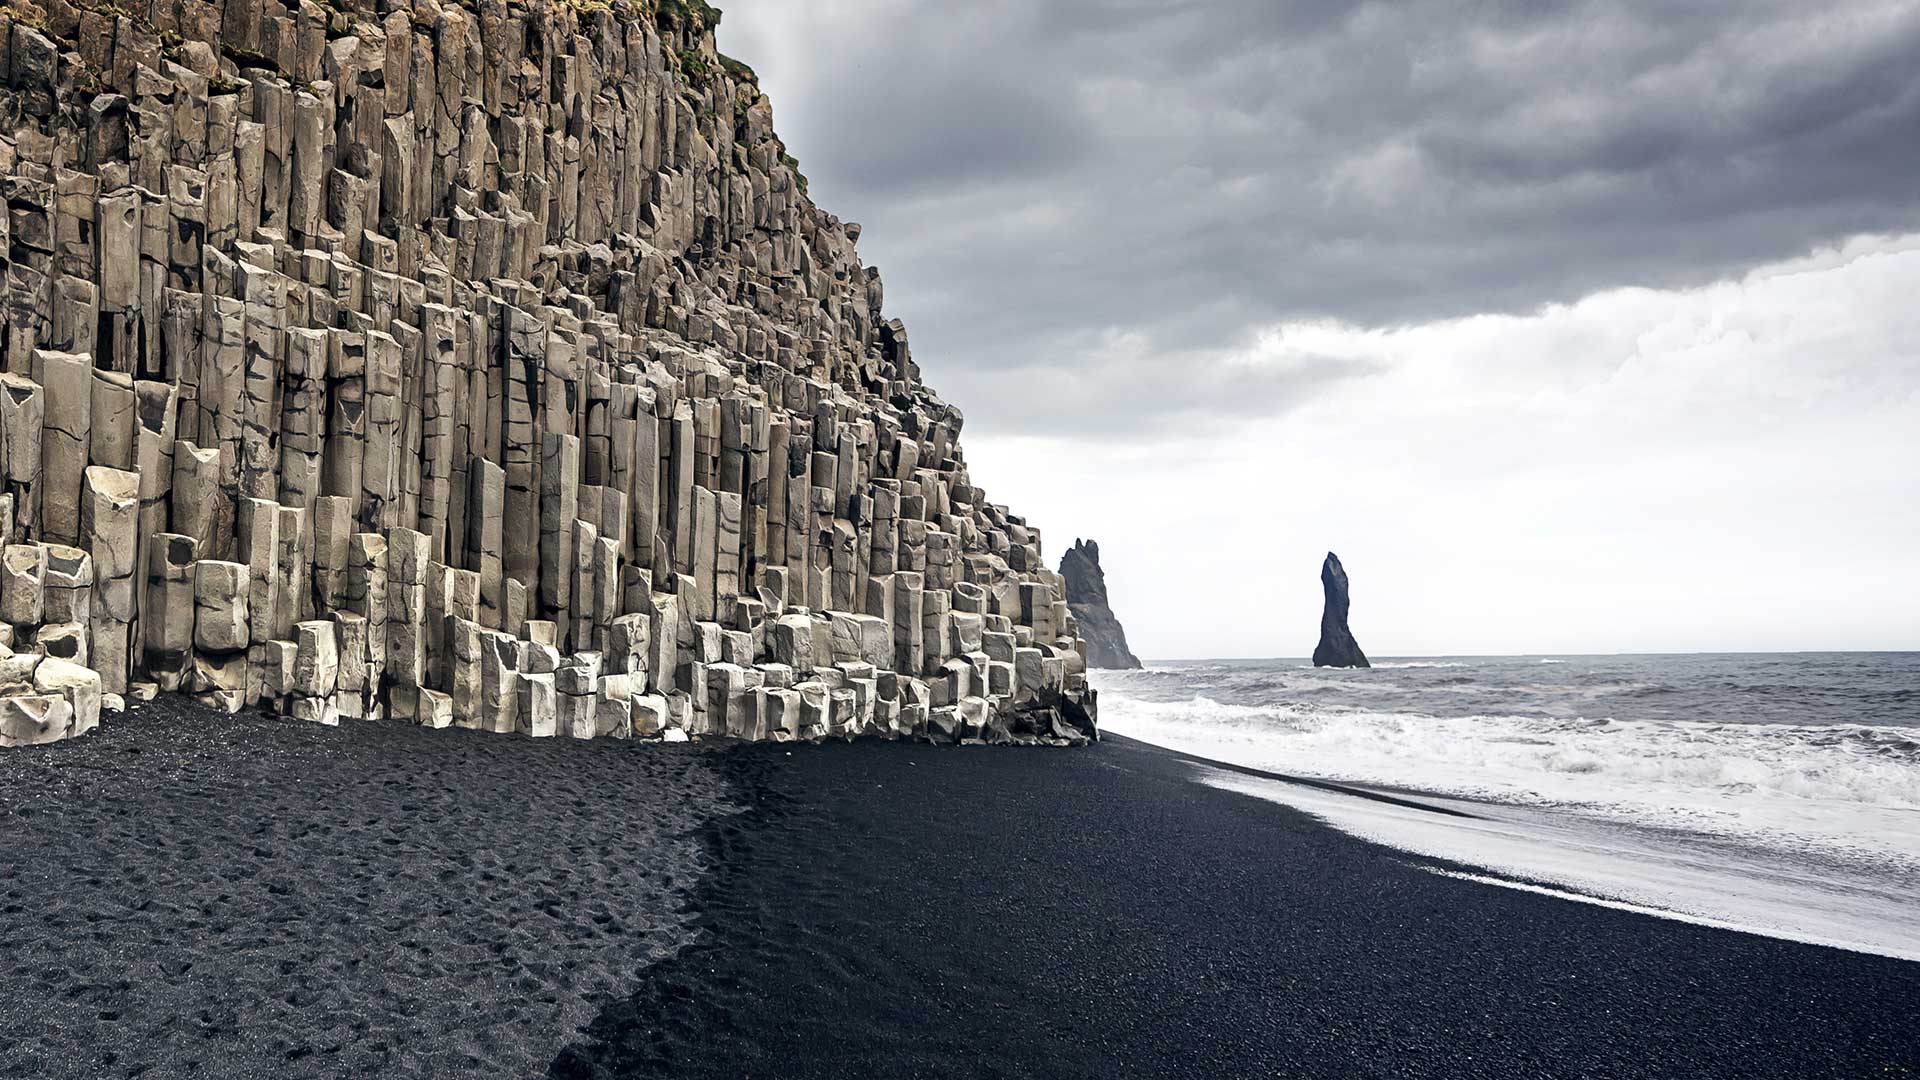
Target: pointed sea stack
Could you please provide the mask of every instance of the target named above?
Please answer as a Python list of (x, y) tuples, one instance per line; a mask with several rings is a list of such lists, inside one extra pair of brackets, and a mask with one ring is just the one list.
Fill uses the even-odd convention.
[(1110, 608), (1097, 543), (1078, 540), (1062, 558), (1060, 573), (1064, 579), (1067, 604), (1078, 625), (1079, 637), (1086, 643), (1088, 666), (1094, 668), (1121, 669), (1139, 669), (1142, 663), (1129, 651), (1124, 630)]
[(1336, 554), (1329, 552), (1323, 565), (1321, 573), (1325, 599), (1320, 641), (1313, 655), (1313, 664), (1318, 667), (1370, 668), (1370, 664), (1348, 627), (1349, 597), (1348, 579)]

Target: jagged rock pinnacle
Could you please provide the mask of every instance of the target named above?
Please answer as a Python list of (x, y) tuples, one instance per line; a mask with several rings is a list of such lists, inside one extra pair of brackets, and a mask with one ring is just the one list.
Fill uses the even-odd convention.
[(1097, 543), (1077, 540), (1061, 560), (1060, 573), (1064, 579), (1067, 603), (1078, 624), (1080, 637), (1086, 644), (1088, 665), (1093, 668), (1139, 669), (1142, 663), (1129, 651), (1124, 630), (1110, 608)]
[(1322, 568), (1321, 576), (1325, 597), (1320, 640), (1313, 654), (1313, 662), (1316, 667), (1367, 668), (1371, 665), (1349, 629), (1348, 618), (1350, 601), (1347, 575), (1337, 555), (1329, 551)]

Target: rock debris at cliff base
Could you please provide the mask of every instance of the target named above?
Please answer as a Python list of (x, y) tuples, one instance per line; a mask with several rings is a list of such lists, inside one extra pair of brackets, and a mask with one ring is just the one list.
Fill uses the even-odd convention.
[(0, 14), (0, 176), (8, 198), (0, 354), (0, 623), (0, 744), (52, 741), (88, 730), (125, 695), (180, 690), (229, 712), (263, 702), (304, 721), (395, 719), (543, 736), (807, 738), (859, 734), (1064, 743), (1093, 737), (1093, 704), (1074, 623), (1035, 530), (973, 485), (958, 441), (963, 417), (920, 381), (902, 324), (883, 315), (881, 280), (855, 253), (859, 229), (813, 207), (750, 70), (715, 51), (713, 10), (702, 4), (477, 4), (160, 0), (124, 8), (16, 3)]

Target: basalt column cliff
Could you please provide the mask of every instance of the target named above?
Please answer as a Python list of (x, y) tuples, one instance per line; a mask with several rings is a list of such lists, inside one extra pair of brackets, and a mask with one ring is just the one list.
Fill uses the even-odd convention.
[(813, 206), (751, 71), (715, 51), (716, 12), (696, 0), (578, 4), (134, 0), (121, 6), (13, 1), (0, 12), (0, 161), (7, 199), (0, 399), (0, 744), (48, 741), (87, 731), (120, 696), (182, 690), (229, 711), (261, 703), (307, 721), (386, 718), (546, 736), (803, 738), (862, 734), (1074, 743), (1095, 733), (1081, 645), (1037, 532), (974, 486), (958, 444), (962, 415), (920, 382), (901, 323), (883, 317), (881, 280), (855, 253), (858, 230)]

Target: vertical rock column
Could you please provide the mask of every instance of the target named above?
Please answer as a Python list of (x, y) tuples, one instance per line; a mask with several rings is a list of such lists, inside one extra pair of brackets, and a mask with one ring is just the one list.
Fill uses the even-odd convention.
[[(38, 531), (45, 395), (40, 384), (21, 374), (10, 371), (0, 375), (0, 470), (4, 475), (6, 493), (14, 500), (14, 533), (30, 535)], [(1, 539), (12, 541), (12, 535)]]
[(41, 481), (38, 487), (41, 500), (40, 535), (45, 539), (72, 545), (80, 543), (80, 498), (84, 471), (88, 466), (92, 381), (92, 359), (87, 355), (39, 350), (33, 356), (36, 377), (45, 390), (45, 409), (42, 432)]
[(6, 623), (6, 632), (10, 641), (22, 641), (31, 637), (34, 630), (43, 622), (48, 559), (47, 547), (37, 544), (10, 544), (0, 551), (0, 622)]
[(249, 571), (246, 565), (227, 561), (203, 559), (195, 564), (194, 668), (193, 689), (203, 702), (232, 714), (245, 706), (248, 678), (247, 648), (250, 642), (249, 593)]
[(49, 544), (47, 549), (47, 571), (44, 585), (43, 624), (38, 629), (31, 644), (45, 654), (86, 666), (90, 659), (90, 626), (93, 606), (94, 564), (90, 555), (82, 548)]
[(295, 719), (336, 727), (340, 722), (337, 700), (339, 664), (335, 623), (328, 620), (309, 620), (295, 625), (294, 676), (290, 688), (288, 711)]
[(380, 533), (356, 533), (349, 542), (348, 586), (344, 611), (336, 613), (342, 676), (338, 690), (340, 712), (345, 719), (381, 719), (381, 689), (385, 678), (391, 617), (389, 605), (390, 579), (390, 545)]
[(268, 644), (279, 636), (276, 631), (280, 608), (278, 596), (280, 579), (279, 506), (269, 500), (247, 497), (238, 503), (238, 546), (235, 557), (249, 569), (249, 678), (247, 690), (248, 705), (255, 705), (268, 695), (269, 669)]
[(100, 466), (86, 468), (80, 505), (82, 534), (93, 563), (93, 595), (88, 625), (91, 666), (100, 673), (105, 693), (126, 694), (134, 658), (131, 635), (138, 611), (136, 574), (140, 563), (141, 476), (132, 472)]
[(543, 437), (540, 479), (538, 584), (541, 612), (568, 631), (576, 564), (573, 544), (579, 512), (577, 481), (579, 473), (579, 441), (572, 435), (549, 432)]
[(144, 654), (142, 668), (161, 690), (170, 692), (183, 690), (192, 674), (196, 609), (194, 571), (199, 545), (193, 537), (162, 532), (148, 538), (148, 580), (142, 620)]
[(410, 720), (416, 717), (415, 705), (419, 691), (427, 682), (427, 598), (426, 577), (428, 568), (429, 540), (425, 534), (412, 529), (394, 528), (387, 533), (386, 653), (384, 674), (389, 690), (389, 709), (395, 719)]

